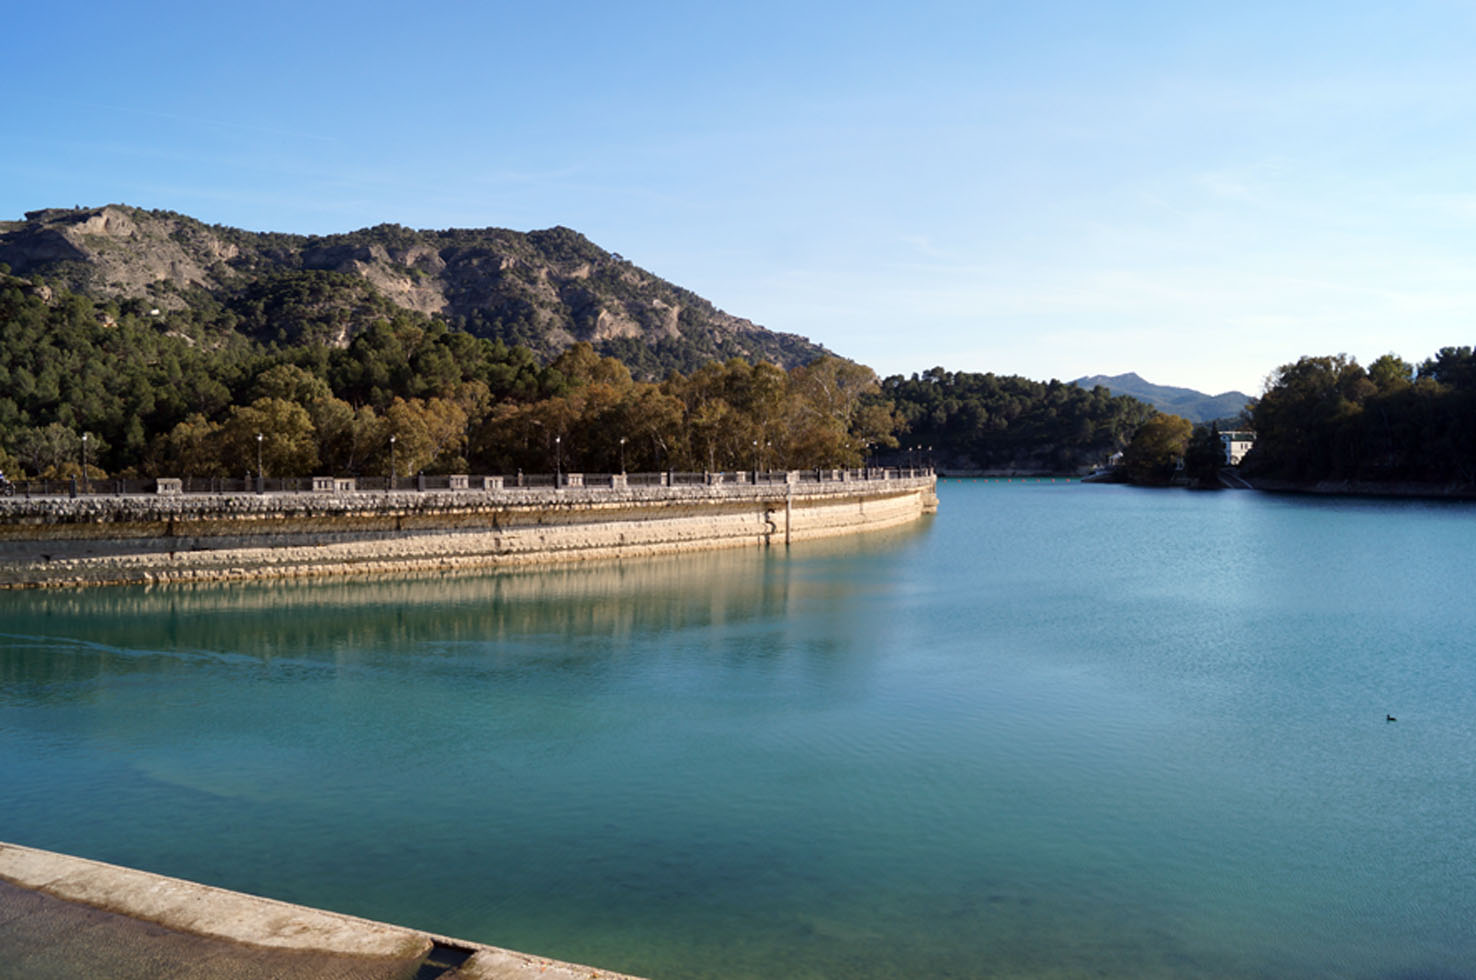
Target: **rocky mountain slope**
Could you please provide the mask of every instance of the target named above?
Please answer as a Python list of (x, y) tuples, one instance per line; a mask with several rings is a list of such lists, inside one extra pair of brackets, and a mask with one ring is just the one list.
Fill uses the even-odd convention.
[(1193, 422), (1206, 422), (1238, 416), (1253, 399), (1241, 392), (1231, 391), (1216, 395), (1209, 395), (1193, 389), (1153, 384), (1132, 372), (1113, 376), (1100, 375), (1076, 379), (1072, 384), (1089, 390), (1099, 385), (1106, 388), (1114, 395), (1127, 395), (1152, 405), (1163, 412), (1178, 415)]
[(438, 316), (473, 334), (529, 347), (546, 359), (578, 341), (590, 341), (601, 353), (622, 358), (637, 375), (654, 376), (733, 356), (791, 367), (828, 352), (800, 336), (774, 332), (724, 312), (705, 299), (657, 277), (563, 226), (525, 233), (495, 228), (422, 231), (389, 224), (326, 237), (260, 233), (204, 223), (180, 214), (110, 204), (102, 208), (33, 210), (21, 221), (0, 222), (0, 261), (18, 275), (45, 278), (98, 299), (133, 299), (165, 312), (212, 304), (235, 313), (237, 329), (262, 339), (290, 343), (316, 341), (339, 347), (390, 307)]

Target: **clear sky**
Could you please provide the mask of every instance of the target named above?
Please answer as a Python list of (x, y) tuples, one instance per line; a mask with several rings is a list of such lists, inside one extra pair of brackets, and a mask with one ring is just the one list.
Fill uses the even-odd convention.
[(1050, 379), (1135, 371), (1156, 383), (1257, 394), (1267, 372), (1304, 354), (1350, 353), (1365, 363), (1390, 350), (1416, 362), (1445, 345), (1471, 343), (1476, 294), (1476, 7), (1468, 0), (1192, 3), (948, 2), (745, 3), (539, 2), (259, 2), (236, 4), (53, 0), (10, 4), (5, 11), (5, 123), (0, 132), (0, 220), (42, 207), (126, 203), (254, 230), (329, 234), (389, 221), (420, 228), (569, 226), (653, 272), (772, 329), (803, 334), (886, 375), (942, 367)]

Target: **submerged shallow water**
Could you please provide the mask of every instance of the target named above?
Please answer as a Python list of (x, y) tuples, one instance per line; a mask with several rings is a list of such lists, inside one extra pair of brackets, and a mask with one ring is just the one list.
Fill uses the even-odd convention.
[(944, 481), (939, 515), (908, 529), (792, 548), (457, 577), (0, 594), (0, 838), (651, 977), (1134, 976), (1461, 977), (1476, 963), (1476, 668), (1471, 584), (1476, 506), (1157, 491), (1098, 486)]

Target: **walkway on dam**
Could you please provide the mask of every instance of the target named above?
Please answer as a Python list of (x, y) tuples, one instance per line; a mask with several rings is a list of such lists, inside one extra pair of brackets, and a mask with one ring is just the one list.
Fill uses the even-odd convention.
[(290, 977), (305, 980), (409, 980), (419, 971), (419, 959), (393, 959), (255, 947), (223, 939), (175, 931), (150, 922), (67, 901), (0, 881), (0, 957), (5, 975), (40, 980), (258, 980)]
[(635, 980), (622, 974), (565, 963), (366, 920), (35, 849), (0, 843), (0, 974), (34, 980), (440, 980)]

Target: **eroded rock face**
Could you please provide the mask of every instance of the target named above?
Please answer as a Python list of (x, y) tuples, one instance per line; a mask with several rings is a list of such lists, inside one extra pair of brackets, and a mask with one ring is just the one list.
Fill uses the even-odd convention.
[[(29, 211), (24, 222), (0, 222), (0, 260), (20, 276), (45, 275), (98, 299), (143, 298), (165, 311), (183, 308), (201, 291), (226, 306), (249, 293), (261, 297), (261, 283), (313, 271), (329, 272), (365, 282), (392, 304), (428, 315), (439, 315), (489, 337), (506, 330), (548, 357), (577, 341), (630, 341), (691, 347), (701, 359), (738, 355), (764, 359), (790, 367), (826, 353), (824, 349), (792, 334), (778, 334), (734, 316), (600, 248), (567, 227), (523, 233), (500, 229), (419, 231), (387, 224), (344, 234), (314, 237), (251, 232), (205, 224), (180, 214), (110, 205), (91, 209)], [(346, 314), (344, 335), (330, 339), (341, 345), (366, 324)], [(272, 324), (293, 336), (292, 322)]]
[(177, 288), (199, 287), (218, 290), (229, 280), (210, 267), (236, 255), (237, 248), (207, 233), (177, 235), (170, 222), (153, 219), (148, 213), (111, 205), (102, 208), (76, 211), (52, 210), (28, 213), (24, 227), (0, 236), (0, 259), (20, 276), (34, 273), (53, 274), (56, 265), (79, 266), (63, 277), (71, 287), (95, 295), (132, 298), (150, 297), (164, 308), (182, 308), (186, 302), (176, 293), (155, 294), (149, 286), (166, 282)]

